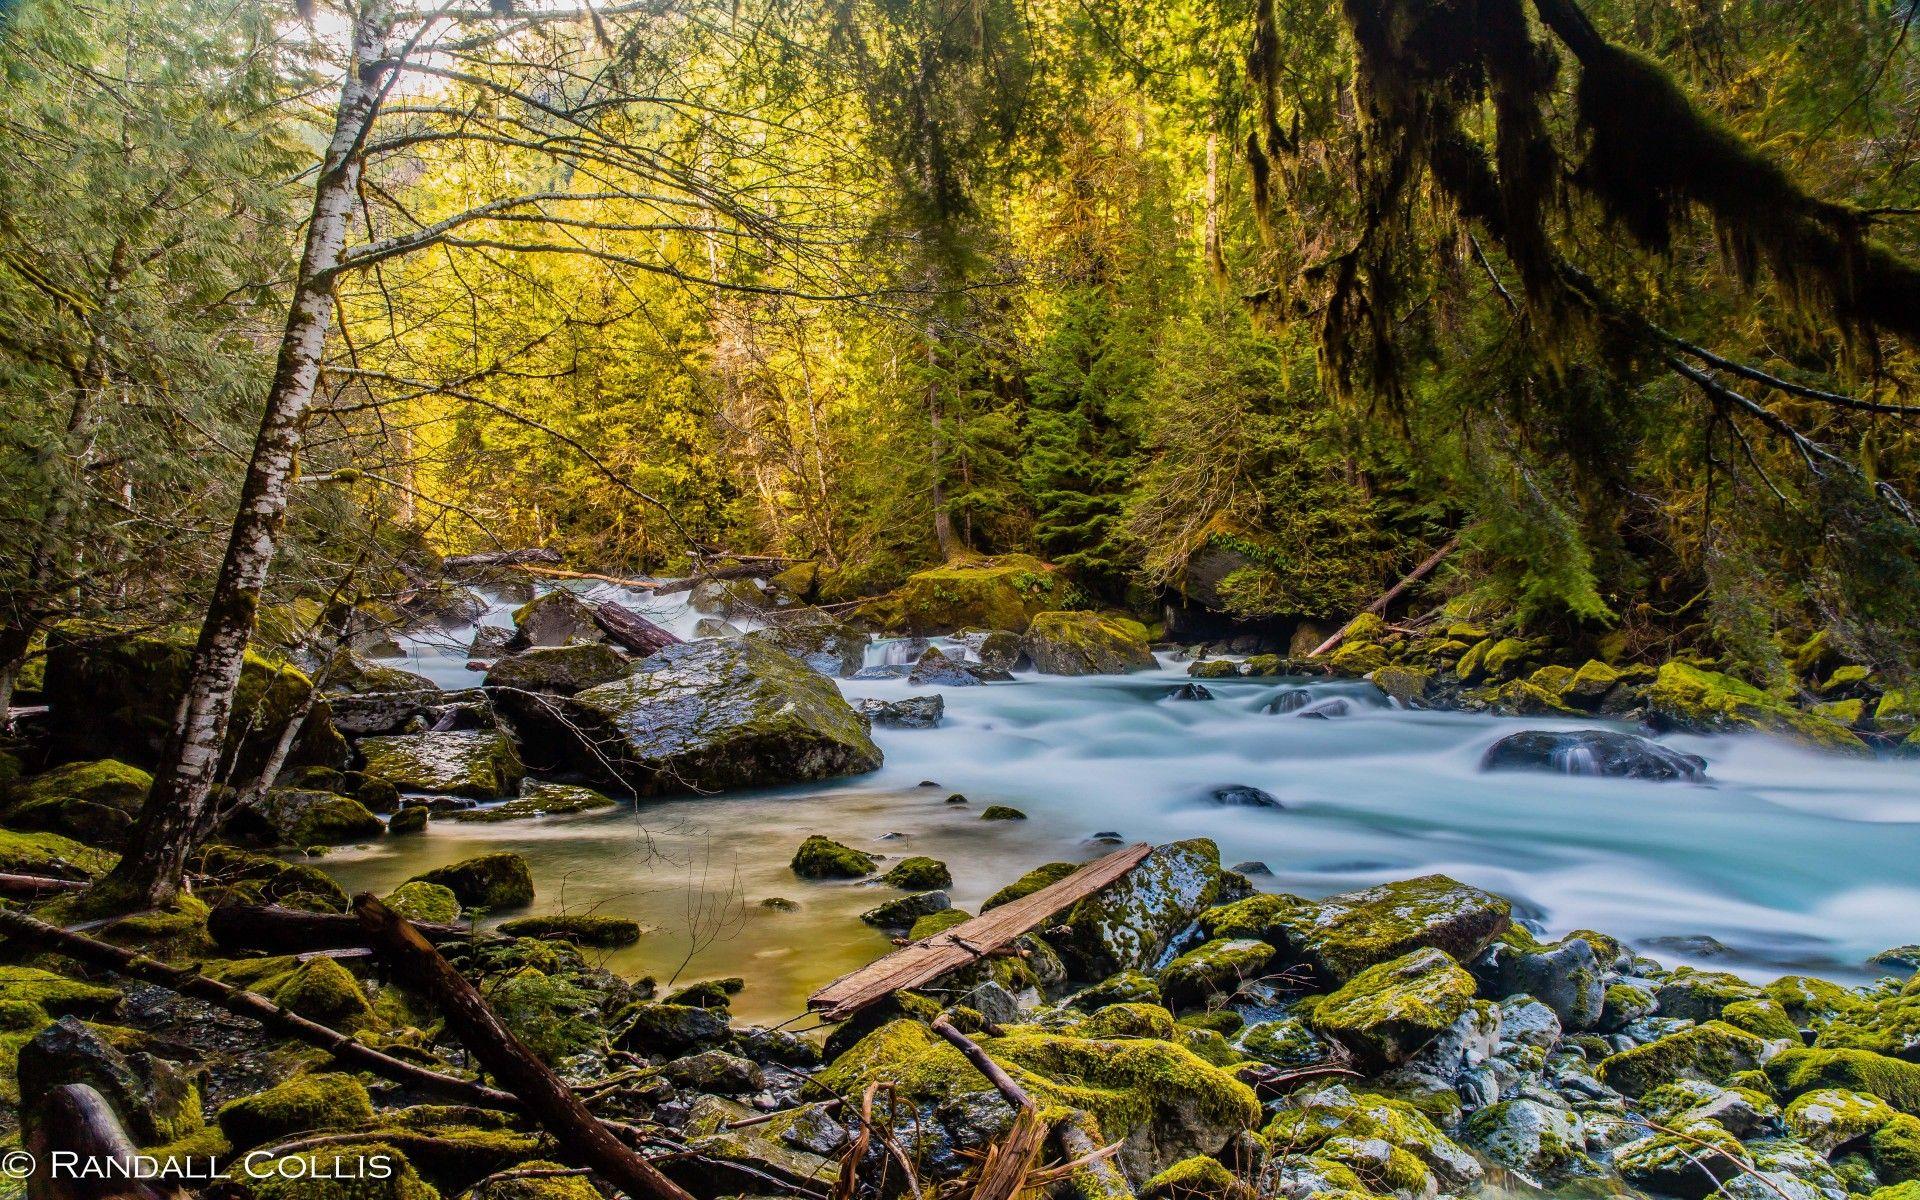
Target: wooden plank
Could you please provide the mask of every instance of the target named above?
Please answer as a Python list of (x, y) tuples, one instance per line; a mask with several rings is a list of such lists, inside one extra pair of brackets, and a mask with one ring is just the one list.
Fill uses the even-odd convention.
[(809, 998), (807, 1007), (829, 1021), (839, 1021), (895, 991), (916, 987), (940, 975), (980, 959), (1065, 908), (1119, 879), (1140, 863), (1153, 849), (1149, 844), (1139, 843), (1084, 865), (1070, 875), (1030, 895), (994, 909), (953, 928), (924, 938), (826, 985)]

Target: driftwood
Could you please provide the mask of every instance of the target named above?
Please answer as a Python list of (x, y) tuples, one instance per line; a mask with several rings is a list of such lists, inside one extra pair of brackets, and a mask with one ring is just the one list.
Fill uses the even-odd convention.
[(639, 590), (652, 590), (660, 586), (653, 580), (613, 576), (589, 572), (583, 572), (523, 563), (514, 565), (516, 570), (546, 577), (593, 580)]
[[(1363, 613), (1381, 614), (1397, 598), (1428, 574), (1458, 548), (1460, 540), (1456, 534), (1391, 588), (1366, 607)], [(1312, 651), (1308, 657), (1317, 657), (1331, 651), (1343, 641), (1347, 633), (1344, 626)]]
[[(183, 1194), (175, 1189), (161, 1189), (132, 1176), (137, 1150), (110, 1105), (94, 1088), (83, 1083), (56, 1086), (42, 1096), (27, 1098), (34, 1111), (25, 1147), (39, 1165), (27, 1182), (27, 1200), (170, 1200)], [(54, 1172), (53, 1154), (74, 1155), (72, 1165)]]
[(690, 590), (702, 582), (710, 580), (729, 580), (751, 578), (767, 578), (778, 573), (785, 568), (781, 562), (745, 563), (730, 567), (705, 569), (681, 579), (660, 583), (652, 589), (656, 595), (673, 594)]
[(477, 990), (408, 922), (368, 893), (354, 898), (354, 910), (377, 947), (394, 968), (430, 994), (463, 1045), (522, 1102), (527, 1112), (539, 1121), (567, 1151), (609, 1183), (637, 1200), (691, 1200), (691, 1196), (628, 1146), (590, 1112), (564, 1081), (539, 1060), (501, 1021)]
[(594, 620), (599, 627), (614, 643), (631, 652), (644, 656), (651, 655), (668, 646), (681, 643), (681, 638), (637, 613), (609, 599), (599, 604), (593, 610)]
[(1142, 842), (1084, 865), (1072, 874), (1021, 899), (1005, 904), (948, 930), (911, 943), (881, 959), (830, 983), (809, 997), (808, 1007), (827, 1021), (838, 1021), (897, 991), (915, 987), (938, 976), (981, 959), (1076, 902), (1121, 878), (1151, 853), (1151, 846)]
[[(352, 914), (321, 914), (272, 905), (229, 903), (212, 909), (207, 922), (210, 937), (224, 949), (258, 950), (278, 954), (296, 954), (365, 948), (371, 945), (364, 925)], [(468, 940), (475, 936), (471, 929), (458, 925), (418, 923), (414, 925), (431, 942), (442, 943)]]
[(554, 566), (562, 561), (562, 555), (554, 550), (536, 547), (478, 553), (451, 557), (442, 562), (442, 570), (451, 574), (476, 568), (505, 567), (524, 567), (532, 565)]
[(92, 885), (87, 882), (31, 875), (0, 873), (0, 896), (27, 898), (58, 892), (83, 891)]
[(332, 1054), (341, 1064), (374, 1073), (427, 1094), (459, 1103), (517, 1111), (524, 1107), (517, 1096), (472, 1081), (440, 1073), (381, 1053), (349, 1036), (291, 1012), (258, 995), (96, 939), (42, 922), (17, 912), (0, 910), (0, 932), (27, 945), (152, 983), (256, 1021), (269, 1030), (315, 1046)]

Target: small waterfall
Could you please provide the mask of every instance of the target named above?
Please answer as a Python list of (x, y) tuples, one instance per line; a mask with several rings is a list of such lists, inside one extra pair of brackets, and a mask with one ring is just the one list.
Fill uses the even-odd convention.
[(1598, 760), (1592, 748), (1584, 743), (1574, 742), (1557, 746), (1549, 753), (1549, 762), (1553, 769), (1563, 774), (1585, 776), (1597, 776), (1601, 773)]

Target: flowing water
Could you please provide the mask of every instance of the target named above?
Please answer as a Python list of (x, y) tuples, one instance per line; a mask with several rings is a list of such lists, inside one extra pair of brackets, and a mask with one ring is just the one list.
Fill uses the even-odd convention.
[[(1697, 961), (1763, 978), (1794, 969), (1850, 980), (1868, 977), (1867, 956), (1920, 937), (1920, 763), (1835, 758), (1762, 737), (1669, 737), (1668, 743), (1708, 759), (1707, 784), (1650, 783), (1571, 774), (1479, 771), (1486, 747), (1517, 729), (1595, 727), (1598, 723), (1396, 710), (1364, 682), (1207, 680), (1214, 701), (1169, 701), (1185, 665), (1166, 663), (1158, 672), (1088, 679), (1021, 675), (1014, 682), (945, 690), (946, 720), (935, 730), (875, 730), (887, 763), (871, 775), (817, 785), (642, 804), (599, 813), (488, 825), (436, 820), (426, 834), (330, 854), (323, 863), (351, 889), (385, 890), (423, 869), (505, 847), (529, 859), (539, 892), (535, 911), (590, 910), (632, 916), (654, 928), (638, 945), (607, 956), (616, 971), (685, 980), (740, 974), (750, 981), (735, 1010), (749, 1020), (796, 1016), (810, 990), (891, 948), (856, 915), (895, 893), (876, 884), (803, 882), (786, 869), (797, 842), (818, 832), (879, 855), (929, 854), (951, 865), (954, 904), (969, 908), (1031, 866), (1105, 852), (1095, 833), (1156, 842), (1197, 835), (1215, 839), (1226, 863), (1265, 862), (1261, 888), (1317, 895), (1438, 871), (1512, 897), (1519, 917), (1552, 934), (1588, 927), (1623, 937), (1665, 961)], [(478, 682), (464, 667), (468, 629), (440, 639), (461, 649), (410, 647), (412, 666), (453, 687)], [(1348, 715), (1327, 720), (1265, 710), (1279, 694), (1303, 686), (1316, 704), (1344, 697)], [(624, 599), (685, 636), (695, 621), (682, 596), (643, 601)], [(1236, 784), (1271, 792), (1284, 808), (1219, 804), (1211, 793)], [(903, 697), (920, 691), (899, 680), (839, 681), (847, 696)], [(1028, 821), (980, 821), (986, 804), (1012, 804)], [(869, 661), (898, 660), (912, 652), (879, 643)], [(1672, 940), (1705, 938), (1726, 948), (1707, 955)], [(797, 901), (797, 912), (759, 906), (769, 896)], [(503, 604), (484, 619), (504, 624)]]

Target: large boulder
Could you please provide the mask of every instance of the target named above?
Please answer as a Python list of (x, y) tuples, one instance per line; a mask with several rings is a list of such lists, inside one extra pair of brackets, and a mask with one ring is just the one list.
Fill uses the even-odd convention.
[(790, 655), (755, 640), (682, 642), (640, 662), (626, 677), (583, 691), (558, 703), (581, 768), (617, 777), (619, 783), (642, 795), (762, 786), (828, 778), (876, 770), (883, 760), (864, 723), (831, 682)]
[(1853, 732), (1832, 720), (1794, 708), (1790, 703), (1730, 676), (1672, 660), (1662, 665), (1647, 698), (1649, 711), (1655, 722), (1662, 727), (1702, 732), (1755, 730), (1780, 734), (1826, 749), (1865, 753), (1867, 747)]
[(587, 642), (568, 645), (535, 648), (497, 660), (487, 673), (483, 684), (490, 690), (568, 695), (617, 679), (630, 669), (630, 661), (616, 649), (603, 643)]
[(1553, 1011), (1560, 1023), (1568, 1029), (1583, 1030), (1597, 1026), (1604, 1010), (1605, 986), (1601, 965), (1589, 941), (1575, 935), (1551, 946), (1532, 945), (1519, 938), (1496, 940), (1469, 964), (1485, 995), (1497, 998), (1519, 995), (1533, 996)]
[(745, 635), (750, 639), (762, 641), (799, 659), (815, 670), (830, 676), (851, 677), (864, 666), (868, 638), (860, 629), (812, 610), (780, 614), (777, 623)]
[(1366, 1068), (1377, 1071), (1404, 1063), (1461, 1017), (1474, 1001), (1475, 980), (1443, 951), (1428, 947), (1364, 970), (1315, 1006), (1308, 1019), (1315, 1030), (1344, 1044)]
[(913, 685), (934, 685), (950, 687), (963, 687), (980, 686), (983, 681), (960, 659), (949, 655), (938, 646), (926, 648), (908, 672), (908, 682)]
[(512, 852), (495, 852), (424, 872), (407, 881), (439, 885), (448, 889), (463, 907), (493, 910), (528, 905), (535, 895), (530, 869), (522, 857)]
[(1052, 611), (1035, 614), (1021, 646), (1040, 673), (1059, 675), (1119, 674), (1153, 669), (1158, 665), (1138, 625), (1087, 611)]
[(1566, 774), (1662, 781), (1704, 779), (1706, 761), (1699, 756), (1680, 752), (1638, 735), (1615, 731), (1593, 729), (1570, 731), (1529, 730), (1504, 737), (1487, 750), (1481, 764), (1483, 770), (1543, 770)]
[(565, 646), (573, 643), (603, 641), (604, 637), (590, 607), (572, 592), (563, 588), (557, 588), (538, 597), (513, 612), (515, 632), (505, 645), (508, 650), (515, 653), (532, 648)]
[(386, 830), (382, 820), (357, 801), (345, 796), (322, 791), (291, 788), (278, 788), (270, 790), (260, 803), (260, 814), (271, 831), (273, 844), (294, 847), (356, 843), (378, 838)]
[(1209, 839), (1192, 839), (1156, 847), (1139, 865), (1118, 880), (1073, 906), (1059, 923), (1065, 928), (1057, 940), (1049, 934), (1074, 979), (1100, 981), (1125, 970), (1150, 970), (1175, 938), (1217, 899), (1222, 881), (1217, 845)]
[[(49, 632), (43, 697), (52, 709), (52, 749), (56, 760), (80, 760), (113, 757), (145, 768), (154, 766), (179, 709), (196, 640), (195, 632), (184, 628), (134, 633), (95, 624), (68, 622)], [(255, 775), (265, 764), (289, 722), (301, 711), (313, 687), (308, 676), (290, 664), (249, 650), (245, 657), (223, 757), (235, 779)], [(288, 760), (288, 765), (344, 765), (349, 754), (324, 700), (312, 704)]]
[(91, 846), (122, 849), (153, 780), (146, 771), (112, 759), (67, 764), (17, 783), (9, 790), (10, 802), (2, 811), (6, 822), (12, 829), (55, 834)]
[(1045, 562), (1026, 554), (1011, 554), (985, 558), (957, 558), (943, 565), (913, 574), (891, 596), (862, 606), (855, 615), (884, 629), (923, 634), (949, 632), (968, 627), (1024, 633), (1037, 613), (1065, 608), (1075, 597), (1071, 585)]
[(479, 724), (492, 725), (488, 695), (480, 689), (445, 691), (434, 688), (335, 695), (329, 701), (334, 727), (350, 738), (406, 732), (410, 729), (434, 728), (453, 711), (482, 714)]
[(1720, 1021), (1709, 1021), (1605, 1058), (1596, 1071), (1605, 1084), (1630, 1096), (1640, 1096), (1663, 1084), (1689, 1080), (1721, 1085), (1734, 1073), (1759, 1068), (1776, 1049), (1760, 1038)]
[(439, 692), (439, 687), (431, 679), (416, 673), (374, 662), (342, 649), (326, 665), (322, 690), (328, 696), (399, 692)]
[(511, 740), (498, 730), (466, 730), (363, 738), (358, 744), (368, 774), (391, 781), (400, 791), (459, 796), (484, 800), (512, 795), (525, 770)]

